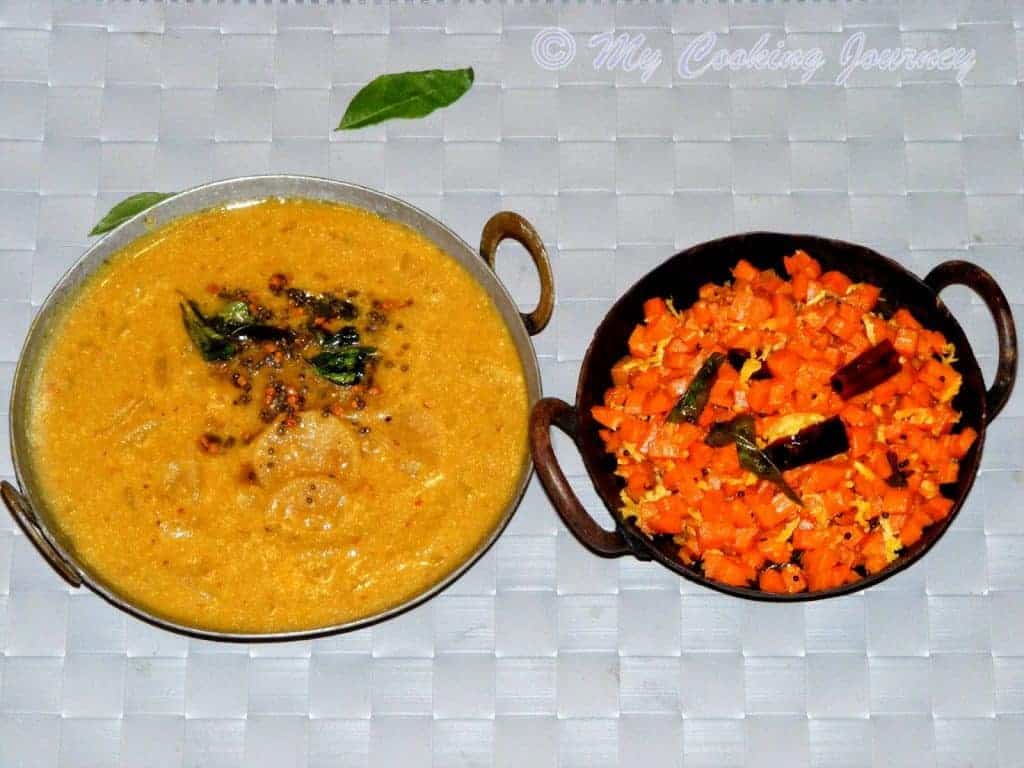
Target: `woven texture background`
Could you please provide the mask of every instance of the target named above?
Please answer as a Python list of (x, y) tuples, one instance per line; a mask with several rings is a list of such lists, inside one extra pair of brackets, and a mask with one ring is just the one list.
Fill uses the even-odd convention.
[[(555, 263), (559, 301), (552, 326), (536, 340), (547, 393), (571, 398), (580, 360), (593, 328), (623, 288), (679, 248), (721, 234), (760, 228), (828, 234), (876, 246), (920, 274), (947, 258), (965, 258), (991, 269), (1024, 319), (1021, 75), (1024, 70), (1024, 6), (991, 1), (604, 5), (313, 5), (3, 1), (0, 5), (0, 405), (5, 412), (13, 365), (35, 307), (88, 242), (84, 235), (111, 203), (135, 191), (178, 189), (221, 177), (276, 171), (302, 172), (356, 181), (400, 195), (434, 213), (473, 243), (489, 214), (506, 207), (525, 213), (543, 233)], [(1022, 766), (1024, 757), (1024, 397), (1023, 385), (988, 434), (983, 473), (954, 527), (926, 560), (875, 589), (837, 600), (784, 607), (743, 602), (696, 587), (648, 564), (592, 558), (563, 528), (535, 483), (495, 549), (449, 592), (394, 622), (346, 636), (285, 646), (227, 646), (187, 640), (130, 620), (85, 591), (68, 591), (4, 515), (0, 515), (0, 759), (2, 768), (114, 766), (177, 768), (376, 766), (788, 766)], [(466, 99), (426, 119), (342, 134), (329, 131), (358, 87), (379, 72), (472, 64), (478, 80)], [(705, 29), (718, 32), (721, 47), (749, 46), (765, 31), (795, 47), (821, 46), (831, 62), (808, 84), (771, 72), (711, 73), (691, 83), (674, 76), (674, 58)], [(858, 73), (843, 86), (833, 84), (839, 47), (857, 29), (875, 46), (976, 47), (978, 63), (961, 88), (948, 74)], [(647, 84), (634, 72), (594, 72), (587, 41), (596, 31), (640, 30), (668, 59)], [(943, 294), (970, 335), (988, 376), (994, 367), (994, 333), (986, 309), (966, 290)], [(576, 35), (578, 59), (562, 72), (544, 71), (530, 57), (536, 30), (554, 24)], [(530, 305), (537, 286), (525, 259), (509, 247), (499, 269), (517, 298)], [(560, 450), (584, 498), (595, 506), (576, 455)], [(0, 447), (0, 476), (13, 474), (6, 444)]]

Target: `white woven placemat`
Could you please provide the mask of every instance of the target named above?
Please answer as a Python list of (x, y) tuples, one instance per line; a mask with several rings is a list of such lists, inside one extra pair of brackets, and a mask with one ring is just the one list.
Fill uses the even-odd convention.
[[(34, 307), (87, 243), (84, 234), (113, 201), (142, 189), (172, 190), (227, 176), (279, 170), (330, 175), (394, 192), (433, 212), (474, 243), (486, 216), (504, 207), (524, 212), (541, 230), (554, 257), (559, 299), (554, 322), (537, 341), (547, 393), (571, 398), (580, 359), (593, 328), (621, 290), (676, 249), (719, 234), (761, 228), (830, 234), (876, 246), (921, 274), (941, 260), (966, 257), (992, 271), (1024, 319), (1021, 78), (1024, 7), (994, 0), (649, 4), (248, 4), (4, 0), (0, 6), (0, 405), (5, 410), (13, 365)], [(989, 431), (983, 471), (963, 512), (934, 553), (902, 575), (862, 594), (808, 605), (763, 605), (722, 597), (637, 560), (603, 561), (591, 556), (563, 529), (536, 484), (495, 549), (449, 592), (394, 622), (339, 638), (287, 646), (226, 646), (186, 640), (128, 619), (86, 592), (65, 589), (4, 514), (0, 521), (0, 766), (224, 767), (235, 766), (679, 766), (1022, 766), (1024, 755), (1024, 386)], [(474, 65), (478, 79), (468, 98), (426, 119), (342, 134), (330, 132), (356, 88), (384, 70)], [(791, 48), (822, 48), (828, 63), (803, 85), (795, 75), (769, 71), (710, 72), (688, 81), (675, 72), (676, 57), (708, 30), (721, 48), (751, 47), (764, 32)], [(834, 82), (843, 44), (857, 31), (874, 47), (975, 47), (978, 61), (961, 86), (952, 73), (859, 71), (841, 85)], [(591, 36), (609, 30), (643, 35), (666, 59), (645, 83), (637, 71), (594, 71)], [(945, 294), (991, 375), (995, 345), (988, 313), (970, 293)], [(572, 33), (577, 57), (561, 71), (543, 69), (530, 53), (538, 31), (553, 26)], [(533, 272), (509, 250), (500, 273), (525, 305), (533, 299)], [(577, 458), (562, 450), (584, 496), (595, 506)], [(3, 445), (0, 476), (13, 472)]]

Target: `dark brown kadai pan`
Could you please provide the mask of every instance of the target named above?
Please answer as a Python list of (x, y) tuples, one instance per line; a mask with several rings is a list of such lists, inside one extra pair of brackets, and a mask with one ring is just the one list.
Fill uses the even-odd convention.
[[(1010, 306), (1002, 290), (988, 272), (966, 261), (948, 261), (936, 267), (922, 280), (894, 261), (864, 246), (808, 235), (757, 232), (720, 238), (680, 252), (636, 282), (615, 304), (597, 328), (583, 361), (574, 406), (556, 398), (544, 398), (536, 404), (531, 415), (530, 442), (537, 473), (559, 515), (578, 540), (593, 553), (605, 557), (633, 556), (641, 560), (653, 560), (682, 577), (724, 593), (748, 599), (784, 602), (818, 599), (859, 591), (882, 581), (915, 563), (935, 545), (956, 518), (978, 473), (986, 429), (1007, 402), (1015, 380), (1018, 355), (1016, 334)], [(882, 306), (907, 308), (926, 328), (941, 331), (956, 347), (959, 358), (955, 365), (964, 381), (952, 405), (962, 413), (961, 425), (975, 428), (979, 437), (963, 460), (957, 482), (943, 488), (955, 502), (947, 519), (926, 528), (923, 537), (886, 568), (856, 582), (828, 590), (791, 594), (766, 593), (754, 588), (729, 586), (706, 578), (698, 565), (686, 565), (678, 558), (671, 537), (649, 538), (619, 512), (621, 481), (614, 474), (615, 458), (606, 453), (590, 408), (601, 403), (611, 383), (611, 368), (628, 351), (627, 340), (634, 327), (643, 320), (643, 301), (656, 296), (671, 297), (678, 308), (689, 307), (697, 298), (700, 285), (730, 281), (732, 267), (743, 258), (761, 270), (771, 268), (783, 275), (783, 258), (800, 248), (821, 262), (823, 270), (840, 270), (856, 282), (869, 282), (882, 288)], [(938, 296), (949, 285), (964, 285), (979, 294), (993, 315), (998, 335), (998, 366), (994, 382), (987, 390), (973, 351), (959, 323)], [(570, 486), (551, 447), (551, 425), (570, 436), (581, 453), (588, 475), (614, 522), (614, 529), (605, 529), (584, 508)]]

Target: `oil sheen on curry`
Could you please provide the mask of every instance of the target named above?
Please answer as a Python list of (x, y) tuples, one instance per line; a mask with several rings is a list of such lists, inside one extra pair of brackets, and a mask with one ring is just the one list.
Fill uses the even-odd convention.
[(360, 209), (304, 200), (267, 200), (250, 206), (206, 211), (177, 221), (130, 245), (90, 278), (58, 323), (34, 385), (30, 421), (34, 466), (50, 513), (79, 559), (126, 598), (176, 622), (214, 630), (258, 633), (316, 628), (372, 615), (418, 595), (463, 563), (499, 524), (524, 472), (528, 404), (524, 372), (509, 332), (485, 290), (456, 262), (419, 234)]

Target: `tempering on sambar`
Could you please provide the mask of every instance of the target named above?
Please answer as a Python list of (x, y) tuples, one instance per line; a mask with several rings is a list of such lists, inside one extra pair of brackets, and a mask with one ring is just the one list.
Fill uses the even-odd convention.
[(305, 200), (267, 200), (250, 206), (207, 211), (182, 219), (134, 243), (95, 273), (69, 304), (53, 332), (34, 383), (29, 418), (34, 467), (50, 515), (80, 560), (126, 598), (178, 623), (221, 631), (266, 632), (316, 628), (372, 615), (420, 594), (466, 560), (499, 523), (524, 471), (528, 406), (525, 378), (512, 338), (485, 290), (450, 257), (412, 230), (359, 209)]

